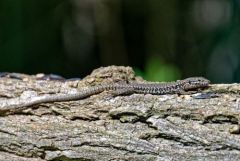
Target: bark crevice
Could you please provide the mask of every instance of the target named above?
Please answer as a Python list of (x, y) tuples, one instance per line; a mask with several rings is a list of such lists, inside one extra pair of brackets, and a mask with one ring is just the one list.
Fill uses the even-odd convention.
[(201, 91), (197, 94), (189, 95), (169, 95), (133, 94), (125, 96), (111, 96), (111, 92), (104, 92), (81, 100), (64, 102), (46, 103), (29, 107), (19, 111), (8, 113), (8, 107), (13, 104), (17, 106), (30, 100), (39, 97), (46, 97), (50, 94), (65, 94), (75, 92), (78, 90), (99, 84), (106, 84), (123, 81), (132, 82), (145, 82), (142, 78), (136, 77), (133, 71), (130, 67), (121, 67), (111, 66), (104, 68), (99, 68), (82, 80), (67, 81), (41, 80), (35, 76), (21, 75), (23, 79), (16, 79), (5, 77), (0, 78), (0, 160), (22, 160), (24, 161), (37, 160), (41, 161), (46, 160), (97, 160), (101, 161), (110, 160), (218, 160), (240, 160), (240, 128), (239, 124), (240, 116), (240, 84), (213, 84), (208, 88)]

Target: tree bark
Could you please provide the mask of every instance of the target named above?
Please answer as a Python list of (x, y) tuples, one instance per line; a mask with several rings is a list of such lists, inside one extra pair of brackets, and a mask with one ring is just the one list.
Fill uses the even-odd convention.
[(119, 67), (111, 66), (104, 68), (100, 68), (92, 72), (93, 73), (82, 80), (68, 80), (64, 81), (54, 80), (44, 80), (40, 79), (40, 75), (31, 76), (22, 74), (15, 77), (8, 76), (0, 78), (0, 160), (37, 160), (41, 161), (46, 160), (60, 160), (64, 161), (75, 160), (96, 160), (100, 161), (111, 160), (223, 160), (240, 160), (240, 129), (239, 125), (240, 113), (240, 84), (213, 84), (208, 88), (196, 94), (190, 95), (168, 95), (134, 94), (126, 96), (122, 96), (112, 97), (108, 91), (78, 101), (60, 102), (40, 104), (11, 114), (1, 111), (1, 110), (11, 104), (19, 104), (40, 96), (59, 93), (68, 94), (94, 85), (121, 81), (136, 82), (146, 82), (140, 78), (135, 76), (133, 70), (129, 67)]

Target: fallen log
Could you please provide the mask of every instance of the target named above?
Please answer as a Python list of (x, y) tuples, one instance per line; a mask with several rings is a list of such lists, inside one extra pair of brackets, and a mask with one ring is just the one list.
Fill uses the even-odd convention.
[(30, 76), (22, 74), (15, 78), (9, 77), (4, 77), (0, 78), (0, 160), (95, 160), (101, 161), (110, 160), (240, 160), (240, 128), (239, 124), (240, 114), (240, 84), (212, 84), (209, 88), (195, 94), (187, 95), (179, 95), (175, 94), (167, 95), (135, 94), (112, 97), (108, 91), (80, 100), (74, 101), (47, 103), (32, 106), (13, 113), (9, 113), (5, 110), (1, 110), (13, 104), (18, 105), (40, 96), (47, 96), (53, 94), (69, 94), (90, 86), (101, 84), (105, 84), (122, 81), (135, 82), (145, 82), (142, 78), (136, 77), (133, 71), (130, 67), (121, 67), (111, 66), (109, 67), (96, 69), (92, 74), (81, 80), (45, 80), (39, 79), (39, 75)]

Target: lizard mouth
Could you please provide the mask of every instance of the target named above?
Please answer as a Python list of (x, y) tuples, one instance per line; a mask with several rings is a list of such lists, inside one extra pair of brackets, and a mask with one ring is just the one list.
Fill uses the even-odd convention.
[(209, 82), (204, 82), (200, 84), (199, 87), (204, 87), (202, 88), (207, 87), (209, 86)]
[(211, 82), (205, 82), (201, 85), (205, 86), (209, 86), (209, 83)]
[(203, 79), (205, 80), (201, 82), (199, 86), (204, 86), (205, 87), (209, 86), (210, 82), (209, 80), (205, 79)]

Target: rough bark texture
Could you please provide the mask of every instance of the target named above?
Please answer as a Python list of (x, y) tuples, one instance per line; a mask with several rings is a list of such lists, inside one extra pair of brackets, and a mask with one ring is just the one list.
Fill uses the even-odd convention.
[(27, 161), (60, 160), (64, 161), (77, 160), (96, 160), (100, 161), (111, 160), (216, 160), (240, 160), (240, 129), (239, 125), (240, 113), (240, 84), (215, 84), (201, 93), (208, 93), (204, 95), (152, 95), (134, 94), (127, 96), (110, 97), (109, 92), (104, 92), (79, 101), (59, 102), (42, 104), (31, 107), (13, 114), (7, 115), (1, 114), (1, 109), (9, 104), (18, 104), (34, 97), (57, 93), (70, 93), (94, 85), (120, 81), (132, 81), (145, 82), (141, 78), (135, 77), (134, 73), (130, 67), (120, 67), (110, 66), (112, 67), (99, 68), (81, 81), (77, 80), (67, 81), (38, 80), (36, 76), (21, 75), (21, 79), (11, 78), (5, 77), (0, 79), (0, 160), (20, 160)]

